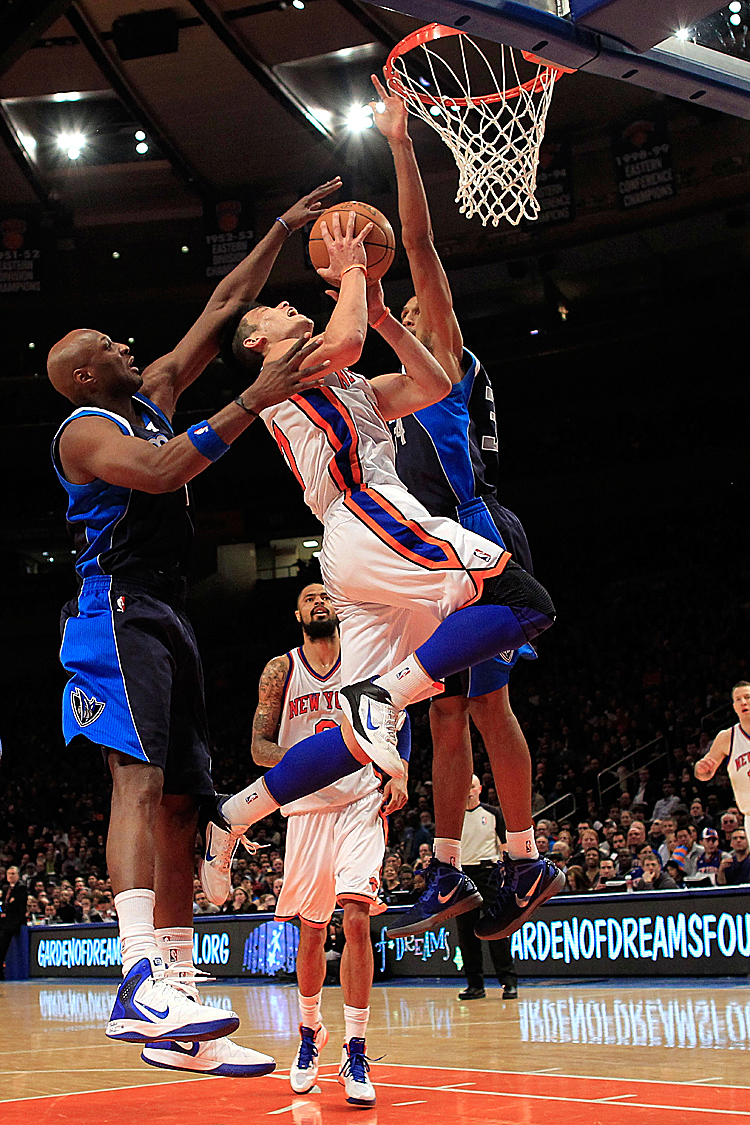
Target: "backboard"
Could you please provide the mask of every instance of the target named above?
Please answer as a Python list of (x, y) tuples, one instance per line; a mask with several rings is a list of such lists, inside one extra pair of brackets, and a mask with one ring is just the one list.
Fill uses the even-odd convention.
[[(644, 0), (611, 0), (606, 4), (592, 0), (388, 0), (387, 8), (418, 18), (460, 28), (470, 34), (543, 56), (560, 65), (622, 81), (750, 120), (750, 0), (733, 0), (711, 12), (712, 3), (702, 0), (660, 0), (659, 4)], [(633, 44), (644, 45), (643, 12), (653, 8), (675, 13), (673, 33), (645, 49), (635, 49)], [(620, 8), (620, 20), (612, 22), (612, 12)], [(690, 20), (697, 12), (700, 17), (691, 25)], [(681, 22), (680, 13), (688, 13), (685, 22)]]

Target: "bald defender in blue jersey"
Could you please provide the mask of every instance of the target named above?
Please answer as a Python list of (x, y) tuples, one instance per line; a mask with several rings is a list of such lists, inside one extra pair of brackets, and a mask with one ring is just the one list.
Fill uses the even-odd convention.
[[(464, 347), (448, 280), (434, 246), (428, 203), (408, 130), (408, 114), (402, 98), (391, 96), (374, 74), (373, 82), (380, 101), (371, 103), (377, 128), (389, 142), (396, 169), (402, 236), (416, 292), (403, 309), (402, 322), (432, 353), (452, 380), (452, 390), (444, 400), (393, 423), (397, 472), (409, 490), (434, 516), (445, 516), (507, 548), (526, 571), (532, 572), (530, 551), (522, 525), (514, 513), (500, 505), (495, 492), (498, 470), (496, 415), (491, 382), (476, 356)], [(433, 793), (436, 830), (434, 858), (423, 897), (392, 935), (418, 933), (438, 919), (441, 907), (437, 893), (441, 864), (461, 865), (460, 837), (473, 768), (468, 716), (480, 730), (490, 760), (507, 828), (508, 857), (495, 903), (477, 924), (478, 937), (503, 938), (564, 885), (564, 876), (536, 850), (531, 811), (531, 758), (523, 733), (509, 703), (508, 675), (520, 652), (509, 651), (446, 681), (446, 692), (433, 700), (429, 711), (433, 745)], [(534, 650), (527, 644), (519, 654), (534, 659)]]

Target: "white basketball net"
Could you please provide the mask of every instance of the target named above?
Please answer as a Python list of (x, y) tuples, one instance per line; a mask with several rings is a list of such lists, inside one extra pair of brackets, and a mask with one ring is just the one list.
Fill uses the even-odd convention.
[[(458, 36), (462, 64), (452, 67), (434, 48), (434, 43), (424, 43), (403, 54), (391, 58), (393, 75), (389, 80), (390, 92), (400, 94), (410, 111), (436, 131), (452, 153), (460, 173), (456, 201), (468, 219), (477, 214), (483, 225), (498, 225), (502, 217), (515, 226), (524, 218), (534, 220), (541, 209), (535, 197), (539, 151), (544, 135), (547, 114), (559, 70), (539, 62), (530, 82), (519, 77), (515, 49), (500, 44), (501, 62), (497, 75), (479, 46), (464, 34)], [(471, 94), (478, 70), (487, 75), (487, 87)], [(414, 71), (420, 63), (422, 78), (429, 76), (431, 85), (427, 88)], [(441, 83), (452, 91), (450, 96), (442, 93)], [(455, 105), (457, 98), (466, 99), (466, 105)], [(480, 94), (485, 98), (489, 93), (493, 100), (476, 100)], [(472, 51), (470, 80), (468, 51)]]

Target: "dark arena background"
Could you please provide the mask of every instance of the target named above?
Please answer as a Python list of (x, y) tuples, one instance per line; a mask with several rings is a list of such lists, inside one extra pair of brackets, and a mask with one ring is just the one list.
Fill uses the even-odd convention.
[[(671, 25), (648, 43), (633, 40), (647, 5), (535, 3), (398, 3), (397, 11), (353, 0), (254, 3), (0, 0), (0, 447), (2, 451), (0, 895), (11, 864), (32, 887), (39, 852), (50, 886), (92, 873), (107, 907), (106, 836), (111, 785), (96, 747), (65, 749), (60, 730), (59, 613), (75, 592), (72, 546), (65, 533), (65, 499), (50, 462), (50, 442), (68, 411), (45, 377), (47, 349), (71, 328), (92, 326), (129, 345), (141, 369), (172, 348), (198, 315), (215, 285), (296, 198), (338, 173), (344, 181), (339, 198), (365, 200), (386, 213), (397, 234), (397, 257), (383, 284), (394, 313), (413, 293), (399, 231), (395, 179), (388, 146), (362, 108), (393, 44), (430, 19), (464, 27), (487, 47), (546, 36), (548, 57), (581, 69), (559, 80), (550, 111), (537, 221), (486, 227), (459, 214), (451, 154), (423, 123), (409, 123), (430, 203), (436, 248), (448, 273), (466, 345), (482, 359), (494, 386), (500, 449), (499, 498), (524, 521), (538, 576), (554, 598), (558, 620), (539, 642), (539, 659), (514, 670), (509, 693), (533, 755), (535, 806), (551, 848), (568, 821), (578, 850), (578, 826), (627, 815), (644, 766), (656, 786), (645, 820), (670, 779), (688, 822), (695, 797), (716, 829), (735, 802), (724, 770), (709, 784), (695, 782), (691, 767), (719, 730), (732, 725), (731, 686), (749, 678), (748, 423), (748, 307), (750, 303), (750, 4), (669, 3)], [(4, 1122), (221, 1122), (242, 1111), (304, 1123), (476, 1120), (537, 1123), (560, 1111), (575, 1125), (617, 1125), (624, 1104), (635, 1121), (750, 1119), (746, 1062), (750, 1046), (748, 886), (703, 888), (688, 881), (680, 891), (594, 895), (572, 883), (514, 942), (520, 1000), (503, 1002), (487, 957), (487, 997), (470, 1006), (455, 999), (463, 979), (454, 923), (428, 938), (388, 945), (380, 919), (372, 918), (376, 976), (368, 1041), (378, 1099), (377, 1110), (347, 1107), (337, 1085), (339, 993), (325, 989), (332, 1039), (315, 1094), (293, 1096), (286, 1078), (296, 1038), (295, 926), (279, 931), (271, 913), (197, 925), (198, 962), (219, 979), (204, 990), (209, 1002), (241, 1013), (240, 1042), (277, 1055), (279, 1070), (248, 1084), (222, 1077), (209, 1084), (142, 1065), (137, 1053), (103, 1036), (119, 972), (115, 920), (50, 929), (28, 925), (14, 941), (0, 988), (0, 1037), (7, 1074), (0, 1115)], [(232, 793), (260, 773), (249, 753), (259, 676), (268, 659), (301, 643), (293, 605), (304, 580), (315, 581), (322, 532), (264, 426), (257, 422), (192, 487), (196, 536), (188, 604), (204, 663), (216, 789)], [(324, 327), (332, 306), (307, 257), (305, 231), (288, 238), (263, 295), (269, 304), (286, 298)], [(389, 845), (409, 864), (408, 842), (431, 804), (431, 747), (426, 705), (417, 705), (408, 808), (391, 820)], [(176, 431), (212, 415), (243, 388), (218, 359), (179, 401)], [(637, 124), (662, 190), (630, 190), (622, 172)], [(358, 370), (369, 376), (396, 369), (393, 353), (371, 332)], [(474, 731), (474, 760), (486, 803), (499, 803), (483, 745)], [(277, 816), (262, 829), (283, 862), (285, 821)], [(653, 66), (649, 86), (622, 80), (629, 61)]]

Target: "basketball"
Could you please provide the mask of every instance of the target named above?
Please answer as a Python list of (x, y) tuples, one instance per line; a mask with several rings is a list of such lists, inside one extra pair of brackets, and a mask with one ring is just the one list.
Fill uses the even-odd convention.
[(354, 201), (335, 204), (326, 210), (316, 219), (310, 235), (309, 246), (310, 259), (315, 269), (329, 266), (329, 256), (321, 231), (321, 224), (325, 219), (330, 232), (331, 226), (331, 218), (334, 212), (340, 212), (341, 231), (345, 231), (350, 211), (355, 211), (357, 217), (355, 223), (355, 235), (359, 233), (368, 222), (375, 224), (364, 242), (367, 258), (368, 280), (373, 281), (381, 279), (392, 264), (395, 254), (395, 236), (390, 222), (380, 211), (368, 204)]

